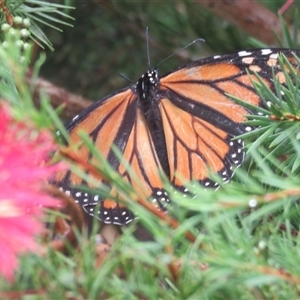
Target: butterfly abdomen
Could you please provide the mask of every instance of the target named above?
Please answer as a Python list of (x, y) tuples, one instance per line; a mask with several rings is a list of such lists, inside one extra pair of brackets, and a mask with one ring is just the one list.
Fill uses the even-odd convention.
[(150, 133), (152, 141), (160, 163), (162, 169), (168, 178), (170, 174), (169, 165), (167, 151), (165, 134), (163, 129), (163, 125), (161, 115), (159, 108), (159, 104), (161, 97), (159, 91), (159, 83), (158, 70), (154, 69), (145, 73), (138, 81), (136, 85), (136, 90), (138, 97), (138, 105), (146, 122), (146, 125)]

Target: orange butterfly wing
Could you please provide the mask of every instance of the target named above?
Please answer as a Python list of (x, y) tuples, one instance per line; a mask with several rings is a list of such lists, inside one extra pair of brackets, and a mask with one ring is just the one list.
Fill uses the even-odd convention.
[[(264, 49), (262, 50), (246, 51), (199, 60), (159, 78), (156, 70), (151, 70), (144, 74), (135, 85), (112, 94), (97, 102), (74, 118), (68, 127), (72, 144), (80, 140), (77, 134), (80, 130), (86, 131), (102, 154), (115, 170), (139, 192), (148, 197), (152, 196), (157, 206), (162, 209), (169, 200), (165, 191), (159, 174), (162, 170), (176, 188), (186, 191), (183, 185), (186, 181), (195, 180), (208, 187), (218, 187), (216, 183), (209, 178), (209, 172), (218, 173), (225, 182), (231, 178), (235, 168), (243, 162), (244, 156), (242, 140), (231, 140), (235, 137), (252, 129), (243, 123), (249, 111), (229, 98), (226, 93), (233, 95), (255, 106), (261, 105), (261, 101), (253, 87), (252, 81), (257, 81), (254, 71), (260, 75), (268, 87), (273, 88), (271, 80), (273, 72), (284, 81), (277, 59), (280, 52), (288, 56), (291, 63), (297, 65), (291, 50), (276, 50)], [(82, 206), (86, 212), (97, 217), (106, 223), (126, 224), (134, 219), (134, 214), (121, 204), (111, 200), (110, 196), (118, 196), (114, 188), (99, 175), (98, 180), (109, 188), (110, 192), (106, 198), (81, 191), (75, 186), (84, 183), (79, 177), (70, 172), (57, 174), (55, 183), (74, 197), (76, 202)], [(116, 145), (137, 176), (137, 181), (129, 174), (111, 149), (112, 144)], [(80, 151), (83, 161), (94, 160), (86, 147), (82, 146)], [(299, 51), (293, 50), (299, 55)]]
[[(129, 88), (112, 96), (107, 97), (104, 101), (96, 103), (90, 107), (82, 114), (75, 117), (68, 127), (71, 144), (75, 144), (81, 141), (78, 134), (81, 130), (87, 132), (103, 156), (125, 179), (133, 185), (135, 189), (146, 196), (155, 195), (155, 190), (162, 201), (168, 202), (167, 198), (163, 196), (161, 179), (159, 173), (160, 165), (146, 124), (141, 112), (137, 106), (137, 97)], [(103, 199), (97, 195), (91, 194), (80, 190), (75, 186), (83, 183), (81, 178), (70, 171), (58, 173), (53, 182), (61, 187), (68, 194), (72, 196), (77, 204), (81, 205), (86, 212), (97, 217), (107, 223), (122, 224), (126, 224), (134, 219), (134, 215), (125, 207), (121, 204), (111, 200), (109, 196), (116, 196), (116, 192), (113, 187), (109, 186), (111, 191), (107, 198)], [(125, 161), (129, 162), (133, 171), (138, 179), (137, 181), (132, 178), (117, 158), (111, 148), (114, 143), (123, 154)], [(78, 150), (80, 154), (82, 161), (89, 161), (93, 162), (94, 159), (89, 152), (88, 148), (83, 145)], [(101, 183), (105, 182), (100, 173), (97, 178)], [(140, 182), (144, 183), (142, 190)], [(164, 206), (158, 202), (161, 208)]]
[[(251, 112), (229, 98), (226, 93), (239, 98), (245, 102), (255, 106), (261, 106), (261, 101), (253, 86), (252, 81), (257, 81), (257, 77), (252, 71), (257, 72), (268, 87), (272, 88), (272, 71), (279, 76), (282, 72), (277, 60), (278, 54), (268, 49), (251, 52), (243, 51), (238, 53), (220, 56), (216, 56), (214, 60), (210, 58), (193, 63), (161, 78), (160, 87), (163, 96), (160, 103), (160, 110), (163, 117), (163, 124), (166, 134), (169, 163), (171, 167), (170, 180), (175, 186), (181, 186), (185, 183), (179, 179), (183, 178), (188, 181), (197, 180), (206, 187), (217, 187), (218, 184), (209, 179), (209, 172), (218, 173), (225, 183), (233, 176), (234, 167), (238, 167), (244, 160), (243, 144), (241, 140), (231, 140), (236, 136), (253, 129), (249, 126), (245, 125), (246, 115)], [(296, 61), (289, 50), (283, 51), (288, 57), (295, 66)], [(177, 172), (180, 176), (176, 176)]]

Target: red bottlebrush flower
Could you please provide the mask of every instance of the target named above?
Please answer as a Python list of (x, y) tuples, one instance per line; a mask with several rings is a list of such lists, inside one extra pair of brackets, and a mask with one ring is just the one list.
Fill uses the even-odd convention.
[(51, 175), (61, 169), (60, 165), (48, 166), (45, 162), (49, 157), (51, 151), (55, 150), (55, 145), (52, 137), (50, 133), (46, 131), (39, 131), (32, 126), (30, 127), (24, 123), (17, 122), (11, 117), (8, 106), (0, 105), (0, 275), (4, 276), (8, 280), (12, 281), (14, 277), (14, 272), (18, 265), (18, 255), (27, 251), (33, 251), (39, 247), (35, 241), (35, 236), (44, 228), (40, 218), (43, 206), (58, 206), (58, 201), (49, 195), (43, 190), (43, 186)]

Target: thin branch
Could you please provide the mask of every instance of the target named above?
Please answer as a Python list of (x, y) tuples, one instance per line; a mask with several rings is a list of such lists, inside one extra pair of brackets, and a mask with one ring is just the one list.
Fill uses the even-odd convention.
[[(38, 78), (34, 83), (35, 87), (34, 94), (34, 102), (38, 107), (40, 100), (40, 92), (42, 91), (47, 94), (50, 99), (51, 103), (55, 108), (61, 105), (65, 105), (65, 109), (64, 109), (62, 114), (62, 118), (69, 119), (73, 117), (93, 103), (93, 101), (69, 92), (65, 89), (57, 86), (42, 78)], [(32, 79), (30, 71), (26, 75), (26, 80), (30, 84)]]
[(270, 11), (265, 7), (254, 0), (233, 1), (227, 0), (199, 0), (195, 2), (197, 2), (202, 6), (208, 9), (213, 13), (225, 19), (230, 22), (234, 23), (240, 28), (252, 36), (268, 44), (272, 44), (276, 43), (276, 39), (274, 33), (281, 37), (281, 29), (279, 19), (274, 13)]

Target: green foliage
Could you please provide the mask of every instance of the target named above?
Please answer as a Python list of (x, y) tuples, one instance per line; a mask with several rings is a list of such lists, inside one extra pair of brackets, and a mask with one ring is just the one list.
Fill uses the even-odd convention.
[(149, 46), (151, 65), (155, 66), (168, 56), (197, 38), (203, 38), (206, 43), (197, 43), (176, 55), (158, 67), (161, 75), (191, 61), (217, 53), (223, 53), (241, 49), (247, 49), (251, 46), (243, 32), (230, 23), (215, 16), (195, 2), (183, 1), (172, 3), (165, 1), (154, 2), (148, 1), (139, 1), (134, 3), (126, 1), (110, 2), (82, 1), (73, 1), (77, 9), (71, 14), (75, 17), (74, 28), (66, 28), (62, 36), (53, 31), (49, 32), (49, 38), (55, 42), (56, 53), (49, 53), (47, 62), (41, 70), (42, 74), (56, 84), (66, 87), (72, 91), (83, 95), (91, 99), (96, 100), (112, 92), (130, 84), (117, 74), (122, 73), (131, 80), (136, 81), (147, 70), (146, 27), (149, 27)]
[[(103, 262), (97, 266), (97, 239), (77, 233), (78, 249), (70, 247), (68, 255), (49, 249), (44, 258), (33, 254), (24, 256), (14, 283), (0, 282), (0, 291), (35, 291), (37, 295), (27, 295), (22, 298), (31, 299), (189, 299), (299, 299), (300, 278), (299, 259), (299, 202), (300, 188), (299, 169), (300, 165), (299, 124), (299, 73), (287, 68), (285, 75), (287, 83), (284, 87), (275, 81), (276, 92), (272, 93), (262, 82), (256, 83), (256, 89), (266, 103), (266, 108), (259, 110), (264, 114), (250, 117), (249, 125), (258, 126), (256, 130), (244, 136), (248, 141), (248, 157), (246, 163), (239, 169), (231, 182), (223, 185), (218, 191), (206, 190), (198, 184), (192, 182), (187, 186), (197, 197), (176, 193), (165, 183), (173, 201), (168, 214), (180, 224), (175, 229), (166, 221), (155, 216), (147, 209), (135, 201), (129, 202), (134, 191), (111, 169), (86, 136), (81, 136), (98, 161), (96, 167), (106, 174), (115, 184), (116, 189), (124, 196), (127, 205), (138, 214), (140, 220), (123, 229), (123, 234), (115, 243)], [(30, 62), (31, 48), (16, 47), (15, 42), (20, 39), (19, 33), (5, 35), (5, 46), (0, 47), (0, 95), (13, 105), (16, 118), (29, 118), (39, 125), (63, 129), (58, 117), (49, 104), (46, 96), (42, 95), (41, 108), (37, 110), (32, 101), (33, 83), (25, 84), (25, 73)], [(162, 23), (165, 31), (157, 35), (159, 39), (164, 35), (170, 43), (176, 31), (172, 26), (174, 18), (174, 10), (158, 11), (157, 15), (152, 14), (149, 18)], [(186, 16), (197, 14), (180, 3), (175, 6), (185, 12), (175, 16), (184, 25), (181, 33), (187, 32), (185, 43), (193, 39), (193, 32)], [(121, 27), (119, 33), (104, 15), (103, 19), (99, 21), (102, 29), (105, 23), (112, 33), (98, 51), (110, 44), (125, 29)], [(152, 235), (154, 240), (143, 242), (134, 237), (133, 232), (141, 223)], [(116, 12), (126, 8), (127, 3), (113, 3)], [(148, 7), (146, 2), (137, 6), (141, 15)], [(128, 52), (132, 49), (135, 40), (125, 37), (129, 46)], [(100, 33), (84, 31), (93, 40)], [(35, 66), (34, 75), (46, 57), (42, 57)], [(186, 236), (188, 232), (195, 236), (195, 242), (191, 242)], [(110, 49), (113, 57), (118, 50), (117, 44)], [(122, 16), (122, 22), (136, 16)], [(94, 64), (96, 58), (88, 57), (89, 63)], [(68, 50), (57, 53), (64, 58)], [(74, 166), (72, 170), (86, 177)], [(283, 56), (280, 63), (288, 65)], [(91, 18), (87, 24), (92, 24), (95, 19)], [(164, 4), (158, 4), (158, 8), (165, 8)], [(234, 31), (238, 41), (239, 31)], [(143, 17), (138, 21), (144, 26)], [(127, 20), (126, 29), (131, 28)], [(126, 60), (122, 53), (120, 60)], [(160, 13), (166, 17), (161, 20)], [(291, 39), (285, 35), (286, 42)], [(69, 59), (76, 61), (76, 56)]]
[[(97, 100), (108, 94), (130, 84), (117, 74), (123, 74), (132, 81), (136, 81), (147, 68), (146, 39), (145, 28), (149, 27), (149, 47), (152, 66), (156, 66), (160, 61), (197, 38), (203, 38), (206, 43), (198, 43), (182, 52), (160, 65), (159, 70), (161, 74), (171, 71), (188, 62), (215, 54), (228, 53), (234, 51), (267, 46), (259, 42), (255, 41), (236, 26), (229, 22), (215, 15), (194, 1), (179, 1), (175, 3), (167, 1), (137, 1), (133, 4), (129, 1), (87, 1), (73, 0), (71, 4), (77, 8), (71, 15), (75, 17), (74, 28), (65, 28), (63, 34), (45, 29), (56, 50), (56, 53), (49, 53), (47, 63), (42, 67), (41, 74), (60, 86), (66, 87), (70, 90), (93, 100)], [(260, 1), (275, 12), (282, 6), (285, 1), (266, 1)]]
[[(68, 15), (58, 10), (71, 8), (63, 5), (56, 4), (40, 1), (32, 0), (18, 1), (5, 1), (6, 6), (9, 10), (9, 14), (13, 14), (13, 24), (9, 25), (6, 20), (4, 14), (1, 14), (2, 20), (0, 21), (1, 27), (0, 41), (2, 42), (0, 49), (0, 59), (1, 63), (0, 68), (0, 96), (11, 104), (16, 118), (21, 119), (29, 119), (41, 127), (57, 126), (64, 133), (63, 127), (57, 117), (57, 115), (53, 110), (46, 96), (41, 98), (40, 109), (36, 108), (33, 102), (33, 98), (34, 82), (41, 66), (45, 61), (45, 56), (43, 53), (36, 62), (32, 70), (33, 75), (32, 80), (28, 85), (25, 81), (25, 75), (31, 65), (32, 51), (32, 45), (28, 38), (29, 36), (36, 42), (39, 40), (50, 48), (53, 46), (47, 39), (42, 30), (38, 25), (38, 19), (34, 17), (36, 15), (42, 17), (44, 13), (50, 14), (55, 13), (65, 18)], [(58, 19), (52, 17), (51, 21), (67, 25), (63, 22)]]
[[(68, 6), (44, 1), (36, 0), (6, 0), (5, 3), (9, 16), (13, 16), (13, 21), (16, 26), (20, 26), (27, 27), (30, 32), (30, 38), (35, 42), (42, 48), (44, 44), (52, 50), (54, 50), (52, 44), (43, 31), (39, 25), (39, 24), (43, 24), (53, 29), (61, 31), (60, 27), (58, 27), (54, 24), (71, 26), (71, 24), (62, 20), (61, 17), (65, 18), (74, 19), (66, 13), (61, 10), (73, 9), (73, 7)], [(1, 16), (0, 25), (4, 24), (8, 21), (8, 17), (3, 14)]]

